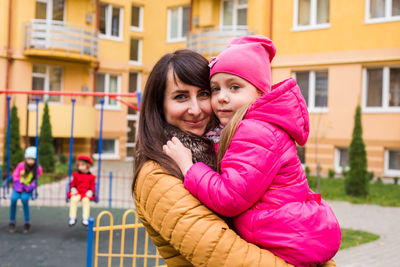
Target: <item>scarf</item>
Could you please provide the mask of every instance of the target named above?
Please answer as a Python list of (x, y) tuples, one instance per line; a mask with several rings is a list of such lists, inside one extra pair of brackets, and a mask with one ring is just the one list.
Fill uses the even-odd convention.
[(168, 140), (172, 139), (172, 137), (177, 137), (182, 143), (185, 147), (191, 150), (192, 154), (192, 158), (194, 163), (198, 162), (202, 162), (204, 163), (214, 170), (216, 170), (216, 155), (214, 149), (214, 145), (212, 141), (206, 138), (193, 135), (182, 131), (178, 128), (174, 126), (167, 124), (164, 129), (164, 132)]

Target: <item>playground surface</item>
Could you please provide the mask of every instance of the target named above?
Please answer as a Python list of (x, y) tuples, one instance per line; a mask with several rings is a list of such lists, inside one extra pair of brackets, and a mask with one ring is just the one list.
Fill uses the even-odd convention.
[[(73, 227), (68, 226), (68, 207), (39, 207), (31, 206), (31, 231), (27, 234), (22, 233), (23, 224), (22, 207), (18, 202), (17, 215), (17, 231), (13, 234), (8, 233), (9, 206), (0, 206), (0, 267), (48, 266), (50, 267), (79, 266), (86, 266), (87, 230), (80, 222), (78, 212), (78, 223)], [(121, 224), (122, 216), (125, 210), (120, 209), (91, 208), (91, 216), (95, 218), (103, 210), (108, 210), (113, 214), (114, 220), (114, 224)], [(115, 244), (119, 244), (118, 233), (114, 233), (114, 240)], [(102, 221), (102, 225), (109, 225), (109, 221), (106, 216)], [(102, 242), (107, 244), (109, 242)]]

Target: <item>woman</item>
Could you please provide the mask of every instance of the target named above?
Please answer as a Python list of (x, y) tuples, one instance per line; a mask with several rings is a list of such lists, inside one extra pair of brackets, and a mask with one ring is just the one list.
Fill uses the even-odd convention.
[[(177, 164), (162, 152), (162, 146), (173, 136), (178, 137), (183, 144), (192, 150), (193, 161), (201, 161), (210, 166), (215, 166), (215, 156), (212, 142), (201, 137), (212, 123), (213, 117), (210, 104), (209, 71), (207, 59), (196, 53), (188, 50), (179, 50), (174, 53), (168, 54), (161, 58), (150, 73), (142, 100), (135, 165), (135, 174), (133, 184), (133, 190), (137, 212), (141, 220), (168, 266), (291, 266), (282, 259), (243, 240), (230, 228), (224, 220), (216, 215), (204, 206), (185, 189), (182, 182), (183, 176)], [(324, 266), (336, 266), (332, 260)]]

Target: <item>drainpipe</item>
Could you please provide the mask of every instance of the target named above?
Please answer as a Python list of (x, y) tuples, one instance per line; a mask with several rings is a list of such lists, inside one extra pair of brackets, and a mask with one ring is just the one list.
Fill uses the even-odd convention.
[(273, 39), (273, 0), (270, 0), (270, 16), (269, 31), (269, 37), (272, 41)]
[[(11, 43), (12, 23), (12, 0), (9, 0), (9, 7), (8, 28), (7, 49), (7, 57), (6, 72), (5, 89), (9, 91), (10, 77), (10, 73), (12, 61), (12, 52)], [(6, 136), (7, 128), (7, 107), (6, 103), (8, 95), (9, 94), (4, 94), (5, 100), (5, 108), (4, 117), (5, 115), (4, 124), (4, 137)], [(4, 153), (4, 148), (3, 150), (3, 155)]]
[[(95, 63), (93, 75), (93, 92), (96, 92), (97, 90), (97, 80), (98, 70), (100, 66), (100, 63), (98, 59), (99, 53), (99, 49), (97, 51), (97, 59)], [(96, 30), (96, 36), (98, 36), (100, 29), (100, 0), (96, 0), (96, 27), (95, 32)], [(95, 152), (94, 151), (94, 138), (91, 138), (90, 143), (90, 152), (92, 156)], [(93, 107), (95, 106), (96, 102), (96, 97), (94, 97), (92, 98), (93, 104), (92, 102)], [(99, 47), (99, 39), (97, 43), (98, 47)]]
[(192, 29), (192, 14), (193, 4), (193, 0), (191, 0), (190, 3), (189, 18), (189, 33)]

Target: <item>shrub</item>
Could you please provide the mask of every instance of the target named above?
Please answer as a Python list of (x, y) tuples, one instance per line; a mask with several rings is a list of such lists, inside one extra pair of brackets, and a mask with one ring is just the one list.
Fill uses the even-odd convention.
[(307, 165), (304, 170), (307, 178), (310, 177), (310, 169)]
[(39, 163), (43, 168), (45, 173), (49, 173), (54, 172), (55, 164), (54, 149), (53, 145), (52, 128), (51, 124), (50, 119), (48, 104), (46, 103), (44, 108), (41, 127), (40, 129), (39, 144)]
[(59, 158), (59, 162), (62, 164), (66, 164), (67, 162), (67, 157), (65, 155), (61, 154), (60, 154)]
[(399, 177), (394, 177), (393, 180), (394, 180), (394, 184), (397, 185), (398, 183)]
[(334, 178), (336, 173), (335, 170), (331, 169), (329, 169), (328, 172), (328, 178)]
[(368, 172), (368, 180), (371, 181), (373, 180), (374, 176), (374, 172), (370, 171), (372, 172)]
[(383, 184), (383, 181), (381, 177), (378, 177), (375, 183), (379, 184)]
[[(24, 160), (24, 152), (20, 144), (19, 118), (18, 115), (17, 106), (13, 105), (10, 112), (10, 166), (11, 172), (18, 164), (18, 163)], [(3, 166), (2, 170), (5, 174), (7, 165), (7, 137), (5, 134), (4, 139)]]
[(369, 183), (367, 169), (367, 159), (366, 155), (365, 146), (362, 136), (361, 110), (361, 106), (357, 106), (355, 115), (354, 120), (354, 127), (352, 137), (352, 139), (349, 150), (349, 170), (345, 177), (345, 188), (346, 194), (354, 196), (367, 196), (369, 189)]

